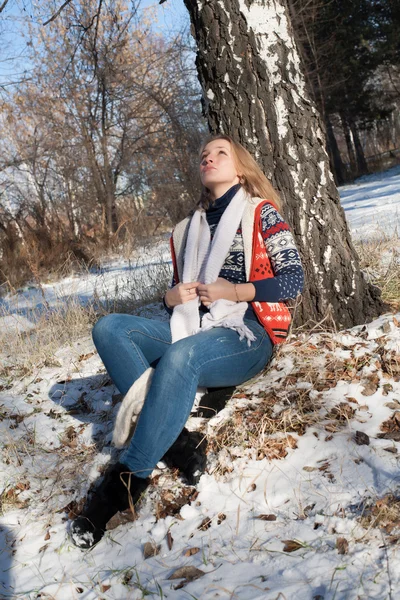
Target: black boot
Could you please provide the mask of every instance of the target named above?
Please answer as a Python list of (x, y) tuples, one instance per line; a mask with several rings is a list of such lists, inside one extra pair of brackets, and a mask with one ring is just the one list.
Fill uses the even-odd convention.
[(169, 467), (176, 467), (184, 474), (190, 485), (196, 485), (205, 469), (206, 465), (206, 441), (203, 435), (198, 432), (191, 432), (184, 428), (174, 443), (164, 456), (163, 459)]
[(229, 386), (231, 387), (215, 388), (209, 388), (207, 392), (202, 397), (199, 405), (194, 413), (191, 415), (195, 417), (211, 418), (224, 409), (227, 403), (231, 398), (235, 390), (235, 386)]
[(119, 511), (125, 510), (137, 502), (149, 483), (148, 479), (139, 478), (132, 474), (127, 466), (119, 462), (107, 468), (103, 480), (93, 492), (80, 515), (71, 523), (70, 535), (72, 542), (77, 546), (84, 549), (89, 548), (96, 544), (104, 535), (107, 522)]

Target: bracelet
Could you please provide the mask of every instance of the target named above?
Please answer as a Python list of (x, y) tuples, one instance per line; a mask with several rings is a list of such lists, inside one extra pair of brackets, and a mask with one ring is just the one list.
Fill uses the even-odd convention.
[(238, 295), (237, 289), (237, 285), (235, 282), (234, 286), (237, 302), (237, 303), (241, 302)]

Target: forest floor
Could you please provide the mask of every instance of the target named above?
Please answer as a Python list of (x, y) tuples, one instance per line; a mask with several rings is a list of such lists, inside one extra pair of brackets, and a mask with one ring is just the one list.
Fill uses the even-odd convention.
[[(185, 485), (177, 473), (159, 465), (134, 521), (123, 524), (114, 522), (100, 544), (85, 553), (73, 546), (68, 537), (69, 518), (79, 510), (88, 488), (116, 452), (111, 446), (112, 427), (121, 397), (107, 376), (90, 338), (89, 329), (97, 309), (116, 291), (131, 289), (132, 276), (143, 273), (142, 288), (159, 278), (154, 269), (167, 269), (164, 262), (147, 253), (141, 264), (109, 263), (101, 274), (87, 274), (85, 285), (81, 275), (25, 290), (2, 298), (0, 393), (0, 598), (56, 600), (133, 599), (143, 598), (273, 600), (338, 600), (395, 599), (400, 583), (400, 316), (394, 305), (399, 298), (397, 273), (399, 248), (396, 237), (397, 205), (400, 201), (400, 168), (396, 168), (341, 189), (342, 201), (368, 276), (381, 284), (395, 309), (371, 323), (340, 332), (317, 329), (310, 333), (297, 333), (281, 348), (268, 369), (256, 379), (237, 389), (225, 408), (209, 420), (191, 417), (189, 427), (203, 431), (208, 441), (208, 467), (196, 489)], [(159, 303), (147, 303), (135, 312), (154, 318), (167, 318)], [(106, 293), (93, 283), (96, 276), (106, 283)], [(49, 308), (60, 308), (56, 320), (45, 311)], [(165, 257), (168, 248), (161, 243), (158, 252)], [(78, 306), (86, 307), (83, 316), (76, 317)]]

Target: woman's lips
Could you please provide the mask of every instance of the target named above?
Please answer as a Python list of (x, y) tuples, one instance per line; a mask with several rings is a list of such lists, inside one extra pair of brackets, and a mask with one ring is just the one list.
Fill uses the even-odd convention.
[(207, 167), (203, 169), (203, 173), (208, 171), (212, 169), (214, 170), (217, 168), (210, 166), (208, 167)]

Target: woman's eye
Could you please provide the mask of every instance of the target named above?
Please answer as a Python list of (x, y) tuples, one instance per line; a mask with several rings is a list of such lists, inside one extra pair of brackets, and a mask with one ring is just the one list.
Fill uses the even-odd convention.
[(222, 153), (226, 155), (226, 152), (222, 150), (220, 150), (220, 153)]

